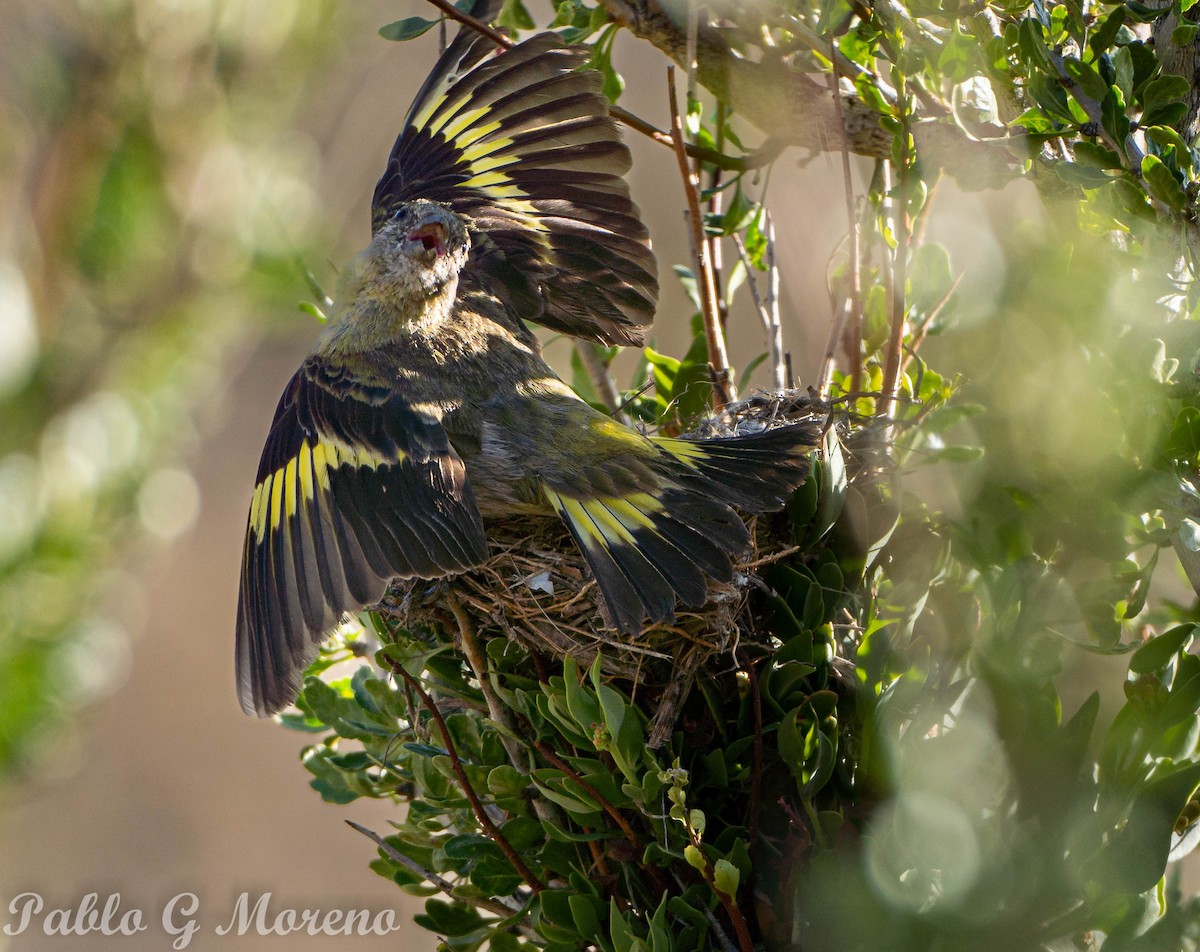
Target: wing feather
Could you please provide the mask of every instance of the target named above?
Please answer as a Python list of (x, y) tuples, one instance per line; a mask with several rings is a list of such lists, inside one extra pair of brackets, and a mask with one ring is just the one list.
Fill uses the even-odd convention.
[(632, 162), (608, 110), (599, 73), (583, 68), (587, 54), (580, 48), (565, 48), (556, 34), (540, 34), (497, 54), (488, 38), (460, 33), (443, 54), (414, 102), (375, 192), (371, 217), (376, 230), (406, 203), (419, 198), (444, 203), (472, 223), (472, 254), (461, 276), (463, 290), (480, 289), (506, 302), (516, 314), (568, 334), (616, 344), (640, 344), (653, 315), (658, 295), (657, 267), (646, 230), (623, 178)]
[(343, 371), (310, 357), (285, 390), (264, 449), (247, 528), (239, 597), (236, 657), (240, 700), (246, 712), (273, 713), (295, 699), (302, 671), (343, 615), (379, 601), (392, 577), (439, 577), (479, 564), (488, 553), (481, 520), (463, 465), (438, 421), (415, 412), (390, 391), (359, 386)]

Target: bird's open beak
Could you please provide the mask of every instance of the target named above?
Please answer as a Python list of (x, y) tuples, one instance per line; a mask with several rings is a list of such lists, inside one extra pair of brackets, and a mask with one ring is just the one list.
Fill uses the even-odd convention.
[(427, 251), (434, 250), (439, 257), (447, 254), (448, 250), (446, 245), (447, 231), (444, 225), (438, 222), (431, 222), (421, 226), (408, 234), (407, 239), (411, 241), (420, 241)]

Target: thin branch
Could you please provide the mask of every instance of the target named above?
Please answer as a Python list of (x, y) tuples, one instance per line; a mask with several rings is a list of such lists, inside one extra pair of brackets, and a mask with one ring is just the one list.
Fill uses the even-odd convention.
[[(453, 900), (466, 903), (501, 916), (506, 919), (523, 912), (524, 908), (521, 904), (498, 897), (492, 899), (465, 895), (461, 896), (454, 893), (454, 884), (433, 871), (426, 868), (397, 850), (380, 835), (366, 827), (351, 820), (346, 820), (347, 825), (374, 842), (387, 857), (438, 888)], [(519, 923), (513, 925), (524, 935), (530, 938), (537, 938), (533, 930)]]
[(669, 105), (672, 119), (672, 136), (687, 201), (694, 259), (709, 360), (712, 371), (714, 390), (718, 409), (730, 402), (733, 391), (729, 373), (729, 362), (716, 304), (715, 285), (708, 253), (697, 183), (688, 162), (684, 147), (683, 130), (675, 88), (674, 66), (667, 67)]
[(450, 0), (428, 0), (448, 17), (464, 25), (489, 38), (500, 47), (509, 48), (515, 45), (515, 41), (511, 38), (475, 17), (458, 9)]
[(454, 772), (467, 798), (478, 821), (490, 837), (500, 848), (516, 871), (535, 893), (540, 893), (545, 887), (530, 869), (492, 820), (470, 782), (441, 713), (434, 701), (417, 680), (400, 664), (392, 663), (391, 667), (416, 693), (438, 726)]
[[(691, 143), (684, 143), (688, 156), (726, 171), (739, 172), (749, 171), (769, 165), (785, 148), (787, 144), (768, 137), (758, 151), (743, 156), (730, 156), (718, 150)], [(611, 116), (634, 130), (669, 148), (674, 148), (672, 136), (643, 119), (615, 104), (609, 104), (609, 112)]]
[[(740, 952), (753, 952), (754, 944), (747, 922), (736, 902), (735, 898), (727, 895), (716, 886), (714, 872), (707, 856), (701, 852), (704, 864), (699, 871), (706, 882), (712, 890), (729, 918), (738, 941)], [(699, 851), (699, 842), (693, 843)]]
[[(728, 306), (725, 299), (725, 292), (722, 286), (723, 262), (723, 247), (719, 235), (707, 235), (708, 247), (714, 281), (715, 298), (720, 326), (724, 331), (728, 322)], [(720, 216), (722, 211), (721, 169), (713, 168), (710, 175), (709, 184), (710, 194), (707, 211), (714, 219)], [(715, 145), (719, 151), (724, 148), (724, 134), (726, 123), (726, 105), (719, 101), (716, 106), (717, 116), (716, 120)], [(694, 160), (695, 177), (698, 182), (702, 180), (702, 163), (698, 160)]]
[(632, 827), (621, 813), (594, 787), (565, 761), (555, 753), (549, 745), (539, 740), (535, 745), (538, 752), (555, 768), (566, 774), (600, 805), (621, 830), (632, 846), (637, 847), (642, 845)]
[(921, 344), (927, 335), (930, 328), (947, 305), (958, 288), (963, 278), (961, 274), (954, 279), (950, 288), (940, 301), (936, 304), (914, 329), (911, 338), (901, 369), (902, 373), (906, 371)]
[(696, 98), (697, 55), (699, 28), (699, 10), (697, 0), (687, 0), (687, 19), (686, 23), (687, 35), (687, 61), (686, 65), (687, 81), (687, 93), (690, 101)]
[(1068, 88), (1091, 122), (1095, 124), (1098, 135), (1110, 148), (1124, 156), (1132, 169), (1139, 171), (1144, 154), (1132, 135), (1128, 136), (1124, 143), (1119, 143), (1108, 133), (1103, 124), (1103, 112), (1101, 104), (1087, 95), (1069, 75), (1066, 71), (1064, 58), (1062, 54), (1050, 49), (1048, 55), (1063, 84)]
[[(861, 329), (861, 293), (859, 232), (855, 208), (852, 172), (850, 162), (850, 150), (841, 98), (838, 94), (840, 81), (840, 63), (835, 45), (830, 41), (829, 46), (832, 68), (829, 75), (830, 84), (837, 106), (837, 122), (841, 145), (841, 159), (850, 249), (848, 266), (849, 295), (834, 317), (819, 379), (819, 395), (824, 398), (828, 397), (833, 375), (837, 347), (842, 338), (847, 318), (853, 318)], [(861, 361), (860, 353), (849, 353), (848, 356), (853, 366)], [(852, 340), (857, 340), (857, 335), (851, 335)]]
[(621, 411), (622, 401), (614, 380), (600, 354), (600, 345), (589, 341), (576, 341), (574, 347), (598, 396), (614, 417), (620, 419), (624, 416)]
[(497, 696), (490, 680), (486, 656), (479, 642), (475, 626), (459, 599), (450, 591), (446, 600), (458, 626), (463, 652), (479, 684), (488, 708), (489, 716), (499, 729), (497, 733), (513, 767), (523, 774), (528, 772), (522, 768), (523, 757), (521, 749), (513, 738), (517, 734), (509, 710)]
[(772, 384), (775, 389), (783, 389), (786, 385), (782, 340), (782, 332), (777, 302), (778, 270), (774, 262), (773, 241), (768, 237), (769, 264), (768, 269), (768, 292), (765, 300), (757, 283), (747, 250), (740, 234), (734, 234), (733, 239), (740, 259), (747, 273), (746, 281), (756, 310), (762, 323), (766, 336)]
[[(773, 217), (769, 211), (764, 211), (766, 232), (767, 290), (765, 305), (770, 318), (772, 329), (776, 336), (776, 346), (777, 352), (783, 349), (782, 323), (780, 313), (780, 272), (777, 260), (777, 241)], [(781, 368), (773, 371), (780, 382), (780, 387), (791, 387), (793, 383), (789, 354), (785, 362), (786, 370)]]
[(893, 231), (896, 243), (892, 258), (890, 289), (890, 334), (887, 347), (882, 385), (883, 400), (876, 408), (877, 416), (894, 416), (898, 408), (898, 392), (906, 313), (906, 298), (905, 289), (909, 239), (908, 198), (908, 185), (909, 159), (907, 154), (908, 138), (908, 111), (907, 98), (901, 85), (899, 107), (906, 150), (898, 164), (895, 194), (891, 201), (893, 216)]
[[(733, 944), (713, 911), (707, 903), (702, 903), (701, 908), (713, 931), (722, 952), (738, 952), (738, 947)], [(689, 885), (676, 872), (671, 875), (680, 893), (685, 893)]]

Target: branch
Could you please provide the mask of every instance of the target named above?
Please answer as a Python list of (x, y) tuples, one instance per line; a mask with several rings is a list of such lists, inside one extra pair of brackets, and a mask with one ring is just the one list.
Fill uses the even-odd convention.
[[(433, 871), (425, 868), (396, 849), (377, 833), (351, 820), (345, 820), (348, 826), (372, 840), (387, 857), (438, 888), (453, 900), (463, 902), (499, 915), (506, 919), (523, 912), (523, 906), (515, 902), (506, 902), (500, 897), (492, 899), (480, 897), (461, 896), (454, 893), (454, 884)], [(537, 938), (536, 934), (526, 926), (515, 924), (516, 928), (529, 938)]]
[(486, 656), (479, 642), (474, 624), (458, 598), (450, 591), (446, 600), (458, 626), (463, 653), (478, 681), (488, 707), (489, 716), (497, 726), (497, 733), (513, 767), (523, 774), (528, 774), (527, 770), (522, 769), (521, 751), (513, 738), (516, 734), (508, 709), (501, 701), (491, 684)]
[(490, 837), (500, 848), (516, 871), (535, 893), (540, 893), (545, 887), (530, 869), (489, 816), (468, 778), (446, 724), (434, 701), (421, 685), (402, 665), (393, 663), (391, 667), (419, 697), (439, 728), (456, 777), (466, 796), (478, 821)]
[(633, 847), (644, 846), (624, 816), (593, 786), (580, 774), (554, 752), (550, 746), (543, 741), (538, 741), (534, 744), (538, 752), (555, 768), (566, 774), (597, 802), (617, 825)]
[(674, 66), (668, 66), (668, 93), (672, 122), (672, 136), (687, 199), (693, 254), (710, 366), (718, 409), (730, 402), (732, 386), (729, 375), (729, 362), (717, 307), (715, 284), (704, 228), (696, 178), (688, 164), (684, 145), (682, 124), (675, 91)]
[(1087, 95), (1069, 75), (1065, 68), (1063, 55), (1052, 49), (1047, 52), (1062, 82), (1097, 128), (1099, 137), (1111, 148), (1125, 158), (1131, 169), (1139, 170), (1144, 153), (1131, 134), (1124, 143), (1119, 143), (1108, 133), (1103, 124), (1102, 108), (1101, 104)]
[[(853, 368), (861, 362), (861, 311), (860, 248), (850, 156), (850, 148), (845, 126), (843, 111), (840, 107), (837, 112), (844, 194), (848, 228), (849, 254), (847, 273), (849, 292), (845, 300), (838, 302), (818, 380), (820, 397), (828, 397), (836, 364), (837, 345), (843, 340), (845, 326), (848, 316), (856, 322), (856, 333), (850, 336), (856, 347), (847, 354)], [(832, 66), (829, 77), (832, 92), (836, 94), (839, 87), (840, 63), (835, 45), (830, 41), (829, 48)]]
[(768, 246), (768, 289), (765, 301), (760, 289), (744, 242), (740, 234), (734, 233), (732, 238), (746, 274), (746, 283), (766, 336), (772, 384), (775, 389), (784, 389), (787, 383), (784, 363), (782, 329), (778, 304), (778, 292), (779, 274), (774, 258), (774, 229), (768, 215), (767, 220)]
[[(735, 107), (739, 115), (778, 142), (822, 154), (841, 141), (835, 99), (826, 85), (812, 81), (800, 62), (780, 50), (766, 49), (758, 62), (734, 53), (718, 31), (702, 21), (698, 30), (696, 56), (698, 82), (717, 97)], [(1029, 148), (1020, 136), (1008, 136), (1004, 127), (995, 127), (996, 139), (973, 139), (952, 123), (930, 120), (913, 123), (911, 130), (923, 163), (961, 175), (974, 189), (990, 187), (1018, 178)], [(676, 23), (656, 0), (601, 0), (609, 15), (633, 34), (653, 44), (675, 62), (687, 68), (686, 23)], [(893, 138), (879, 124), (880, 115), (855, 95), (840, 92), (847, 140), (853, 153), (874, 158), (890, 159)]]

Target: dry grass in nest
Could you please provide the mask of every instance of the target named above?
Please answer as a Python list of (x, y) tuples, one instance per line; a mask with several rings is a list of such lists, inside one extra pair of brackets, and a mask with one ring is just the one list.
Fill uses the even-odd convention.
[[(624, 635), (605, 624), (598, 588), (581, 552), (562, 523), (555, 518), (527, 518), (488, 523), (491, 558), (476, 569), (448, 579), (396, 581), (380, 608), (407, 627), (457, 627), (447, 603), (452, 599), (468, 613), (477, 630), (499, 632), (531, 650), (554, 658), (573, 657), (580, 666), (591, 666), (599, 652), (604, 673), (658, 696), (653, 737), (664, 740), (699, 668), (717, 658), (729, 658), (741, 642), (757, 637), (745, 622), (748, 597), (761, 567), (797, 553), (788, 538), (786, 519), (763, 518), (751, 521), (752, 550), (737, 564), (731, 582), (710, 581), (708, 602), (700, 609), (679, 608), (673, 623), (650, 626), (636, 636)], [(780, 394), (760, 395), (732, 406), (700, 429), (703, 436), (732, 435), (815, 416), (810, 397), (790, 391)]]

